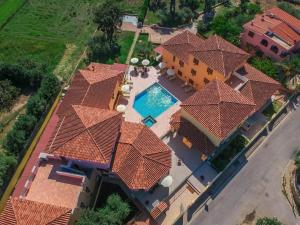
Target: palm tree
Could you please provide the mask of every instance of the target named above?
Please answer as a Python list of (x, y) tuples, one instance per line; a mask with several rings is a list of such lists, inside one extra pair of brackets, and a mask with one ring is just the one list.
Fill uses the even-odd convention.
[(281, 71), (285, 76), (286, 77), (292, 78), (293, 77), (300, 74), (300, 56), (292, 55), (294, 56), (290, 56), (290, 58), (283, 61), (284, 62), (277, 63)]
[(170, 13), (171, 15), (175, 15), (176, 7), (176, 0), (170, 0)]

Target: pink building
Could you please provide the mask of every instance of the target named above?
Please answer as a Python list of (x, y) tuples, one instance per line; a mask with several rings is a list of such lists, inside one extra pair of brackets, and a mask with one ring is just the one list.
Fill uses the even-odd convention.
[(241, 36), (241, 43), (243, 47), (249, 51), (251, 50), (259, 50), (269, 57), (277, 61), (283, 60), (287, 56), (293, 52), (297, 51), (300, 47), (300, 20), (292, 16), (286, 12), (278, 8), (273, 8), (266, 11), (262, 14), (257, 15), (253, 20), (247, 23), (243, 26), (244, 30)]

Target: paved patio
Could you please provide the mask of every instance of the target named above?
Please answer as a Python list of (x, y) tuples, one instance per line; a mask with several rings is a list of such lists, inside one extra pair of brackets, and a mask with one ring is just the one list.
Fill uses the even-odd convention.
[(263, 128), (268, 121), (266, 117), (261, 112), (257, 112), (251, 117), (247, 120), (251, 125), (251, 126), (248, 130), (241, 128), (241, 133), (245, 136), (250, 140)]
[(149, 72), (145, 76), (137, 75), (139, 76), (134, 75), (133, 69), (134, 67), (130, 65), (129, 71), (127, 75), (127, 79), (131, 79), (133, 83), (130, 93), (130, 96), (127, 98), (123, 97), (120, 99), (118, 104), (123, 104), (127, 106), (124, 115), (125, 121), (142, 123), (143, 118), (133, 107), (136, 95), (137, 95), (152, 85), (157, 82), (161, 85), (178, 100), (176, 103), (156, 118), (157, 123), (154, 124), (150, 129), (160, 138), (164, 136), (169, 132), (170, 128), (169, 122), (173, 114), (180, 109), (181, 102), (193, 94), (193, 92), (185, 93), (181, 86), (184, 82), (178, 79), (170, 81), (166, 79), (165, 75), (161, 75), (157, 69), (153, 67), (149, 67)]

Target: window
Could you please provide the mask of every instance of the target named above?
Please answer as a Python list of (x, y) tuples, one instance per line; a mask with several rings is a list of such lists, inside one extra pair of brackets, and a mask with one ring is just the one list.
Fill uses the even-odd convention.
[(173, 56), (173, 62), (175, 62), (176, 58), (177, 57)]
[(210, 75), (213, 74), (213, 70), (212, 69), (208, 67), (207, 69), (207, 73)]
[(207, 84), (209, 83), (209, 80), (206, 78), (204, 78), (204, 83)]
[(264, 39), (262, 39), (260, 43), (262, 45), (266, 47), (268, 46), (268, 41)]
[(173, 69), (176, 67), (172, 66), (172, 70)]
[(252, 38), (253, 36), (254, 38), (254, 32), (250, 31), (248, 32), (248, 36)]
[(191, 71), (192, 76), (196, 76), (196, 72), (193, 68)]
[(178, 75), (181, 76), (182, 76), (182, 73), (179, 69), (178, 71)]
[(289, 54), (288, 52), (284, 51), (282, 53), (281, 51), (280, 57), (283, 58), (287, 57)]
[(279, 52), (277, 51), (279, 51), (277, 46), (273, 45), (272, 45), (270, 49), (272, 49), (270, 50), (276, 54)]
[(188, 80), (189, 84), (193, 85), (194, 83), (195, 82), (191, 79)]
[(183, 67), (184, 66), (184, 62), (180, 60), (179, 63), (180, 67)]
[(199, 64), (199, 60), (195, 58), (194, 57), (193, 62), (196, 66), (197, 65)]

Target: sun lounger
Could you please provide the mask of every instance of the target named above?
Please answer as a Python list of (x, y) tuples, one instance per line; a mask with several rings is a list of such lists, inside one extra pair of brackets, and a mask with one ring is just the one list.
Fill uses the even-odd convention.
[(169, 76), (166, 78), (170, 81), (175, 79), (176, 77), (174, 74), (173, 76)]
[(194, 90), (192, 86), (188, 86), (184, 88), (184, 92), (187, 93), (193, 90)]
[(127, 93), (122, 93), (122, 96), (127, 98), (130, 97), (130, 93), (129, 92)]

